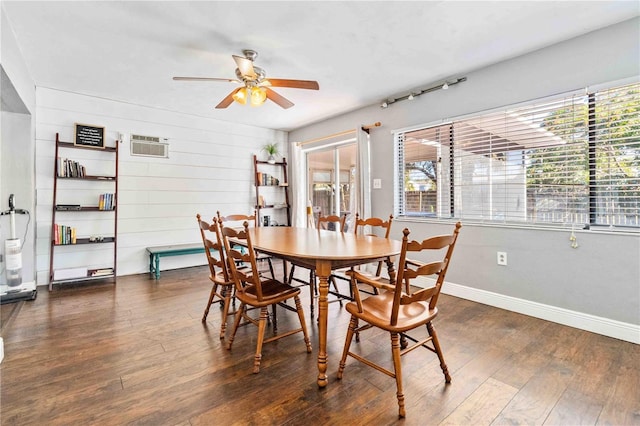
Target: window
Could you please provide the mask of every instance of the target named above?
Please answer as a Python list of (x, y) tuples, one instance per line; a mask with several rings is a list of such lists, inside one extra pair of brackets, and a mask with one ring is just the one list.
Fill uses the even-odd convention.
[(640, 83), (586, 94), (573, 94), (500, 111), (454, 120), (449, 123), (396, 133), (397, 171), (396, 215), (403, 216), (457, 218), (496, 223), (579, 224), (640, 227)]
[[(306, 153), (309, 172), (308, 177), (308, 184), (309, 198), (314, 208), (315, 214), (321, 213), (325, 216), (349, 214), (351, 210), (352, 190), (355, 184), (357, 147), (355, 143), (349, 142), (323, 150), (321, 149)], [(316, 215), (313, 220), (318, 220)]]

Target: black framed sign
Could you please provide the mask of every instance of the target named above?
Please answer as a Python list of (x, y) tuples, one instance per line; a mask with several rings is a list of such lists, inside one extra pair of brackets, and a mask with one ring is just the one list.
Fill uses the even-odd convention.
[(74, 145), (92, 148), (101, 149), (105, 149), (104, 139), (105, 127), (97, 126), (75, 123), (75, 130)]

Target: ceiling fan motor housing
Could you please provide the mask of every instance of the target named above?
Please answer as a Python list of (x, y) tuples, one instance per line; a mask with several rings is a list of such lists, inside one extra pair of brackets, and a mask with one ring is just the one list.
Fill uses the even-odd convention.
[(246, 58), (252, 61), (253, 61), (257, 58), (258, 54), (256, 51), (250, 49), (247, 49), (243, 50), (243, 53)]

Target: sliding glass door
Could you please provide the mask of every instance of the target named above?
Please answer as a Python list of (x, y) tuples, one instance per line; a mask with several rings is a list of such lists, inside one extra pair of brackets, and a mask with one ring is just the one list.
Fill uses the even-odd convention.
[(324, 216), (350, 214), (352, 209), (352, 190), (355, 186), (356, 176), (356, 160), (357, 150), (355, 142), (312, 151), (307, 153), (308, 177), (308, 194), (313, 207), (314, 223), (320, 213)]

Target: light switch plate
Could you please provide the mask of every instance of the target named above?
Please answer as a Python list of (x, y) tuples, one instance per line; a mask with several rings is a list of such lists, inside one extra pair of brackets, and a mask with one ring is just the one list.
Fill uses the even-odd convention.
[(381, 189), (382, 187), (381, 179), (377, 178), (378, 179), (373, 179), (373, 189)]

